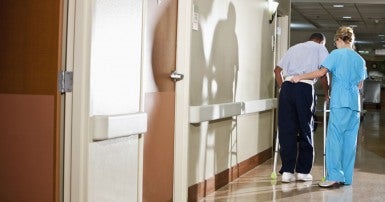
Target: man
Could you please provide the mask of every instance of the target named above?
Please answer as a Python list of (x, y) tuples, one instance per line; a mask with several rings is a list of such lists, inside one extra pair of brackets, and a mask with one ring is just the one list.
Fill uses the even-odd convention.
[[(277, 84), (280, 88), (278, 112), (278, 124), (280, 151), (282, 166), (279, 172), (282, 174), (282, 182), (291, 182), (296, 180), (305, 181), (311, 181), (313, 178), (310, 172), (313, 164), (314, 154), (313, 140), (315, 104), (315, 95), (314, 84), (316, 80), (302, 80), (296, 84), (290, 81), (293, 76), (302, 74), (312, 72), (318, 69), (323, 61), (328, 55), (328, 51), (325, 47), (326, 39), (324, 35), (320, 33), (313, 33), (307, 42), (300, 43), (291, 47), (284, 55), (274, 70)], [(327, 81), (325, 76), (321, 78), (325, 92), (325, 100), (329, 98)], [(296, 171), (297, 175), (294, 174)]]

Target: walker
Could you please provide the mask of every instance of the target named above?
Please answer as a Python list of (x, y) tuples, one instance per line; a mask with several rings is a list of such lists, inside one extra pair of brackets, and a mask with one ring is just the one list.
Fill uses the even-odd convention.
[(321, 180), (323, 183), (326, 179), (326, 148), (326, 144), (327, 126), (327, 113), (330, 112), (330, 109), (328, 109), (328, 102), (326, 101), (324, 102), (323, 111), (323, 176)]
[[(325, 160), (326, 152), (326, 144), (327, 124), (327, 113), (330, 112), (330, 109), (328, 109), (328, 102), (326, 101), (324, 101), (323, 110), (323, 176), (321, 180), (321, 181), (325, 181), (326, 177), (326, 158)], [(279, 147), (279, 132), (277, 127), (276, 138), (276, 139), (274, 151), (274, 156), (273, 171), (270, 176), (272, 180), (276, 180), (277, 178), (277, 171), (276, 173), (278, 157)]]

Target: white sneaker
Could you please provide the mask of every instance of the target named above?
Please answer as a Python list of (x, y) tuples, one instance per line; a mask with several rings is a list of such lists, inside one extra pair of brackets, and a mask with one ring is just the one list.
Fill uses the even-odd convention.
[(341, 184), (335, 181), (331, 181), (325, 180), (327, 181), (322, 182), (321, 181), (318, 185), (323, 188), (328, 188), (340, 185)]
[(285, 183), (287, 183), (295, 181), (296, 179), (295, 175), (293, 173), (285, 172), (282, 174), (282, 178), (281, 181)]
[(302, 181), (312, 181), (313, 179), (313, 178), (311, 174), (307, 174), (297, 173), (297, 180)]

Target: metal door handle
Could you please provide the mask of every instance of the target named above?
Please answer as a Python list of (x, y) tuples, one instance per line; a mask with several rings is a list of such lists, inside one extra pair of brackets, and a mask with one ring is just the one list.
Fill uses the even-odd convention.
[(174, 71), (171, 72), (170, 77), (171, 79), (175, 81), (179, 81), (183, 79), (184, 77), (184, 75), (179, 73), (174, 70)]

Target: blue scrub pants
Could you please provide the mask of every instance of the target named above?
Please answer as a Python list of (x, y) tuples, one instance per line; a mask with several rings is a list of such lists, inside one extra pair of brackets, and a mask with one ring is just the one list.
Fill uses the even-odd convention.
[(286, 81), (282, 85), (279, 97), (278, 116), (279, 141), (282, 166), (279, 172), (281, 173), (286, 172), (294, 173), (294, 171), (305, 174), (310, 173), (313, 163), (314, 150), (313, 147), (313, 132), (315, 104), (315, 95), (313, 86), (309, 84), (300, 82), (298, 83), (293, 83)]
[(360, 119), (360, 115), (358, 111), (351, 110), (350, 108), (331, 108), (330, 113), (328, 125), (327, 135), (326, 142), (326, 169), (327, 173), (326, 180), (333, 181), (342, 182), (347, 185), (351, 184), (353, 179), (353, 175), (356, 152), (357, 139), (359, 127)]

